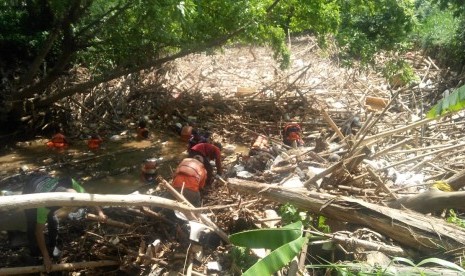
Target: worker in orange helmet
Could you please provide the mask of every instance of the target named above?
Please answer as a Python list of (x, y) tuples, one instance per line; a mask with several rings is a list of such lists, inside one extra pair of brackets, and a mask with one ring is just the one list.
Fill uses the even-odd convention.
[(192, 158), (187, 158), (183, 159), (176, 169), (173, 180), (172, 185), (175, 189), (179, 192), (192, 204), (196, 207), (199, 207), (201, 204), (201, 199), (200, 192), (205, 185), (207, 176), (207, 172), (203, 164), (205, 159), (200, 155), (196, 155)]
[(52, 136), (51, 140), (46, 143), (47, 147), (50, 148), (55, 149), (61, 152), (62, 151), (66, 148), (67, 148), (69, 144), (67, 138), (62, 133), (61, 127), (60, 129), (59, 126), (56, 130), (55, 134)]
[(87, 143), (89, 150), (95, 151), (99, 149), (103, 141), (101, 137), (97, 134), (93, 134), (90, 139), (89, 139)]
[(293, 122), (291, 123), (287, 123), (284, 128), (283, 131), (283, 142), (284, 144), (292, 147), (303, 146), (304, 144), (303, 140), (301, 138), (302, 127), (297, 123)]

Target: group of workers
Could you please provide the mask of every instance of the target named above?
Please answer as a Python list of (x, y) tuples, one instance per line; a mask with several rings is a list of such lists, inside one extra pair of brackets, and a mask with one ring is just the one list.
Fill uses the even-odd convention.
[[(50, 140), (46, 143), (46, 146), (51, 149), (55, 150), (58, 152), (62, 152), (69, 147), (69, 142), (65, 135), (64, 135), (62, 130), (61, 128), (57, 128), (54, 134)], [(100, 149), (102, 142), (103, 144), (103, 139), (97, 134), (92, 134), (90, 138), (87, 141), (87, 145), (88, 149), (92, 151), (96, 151)]]
[[(221, 145), (210, 143), (209, 136), (200, 133), (191, 128), (184, 130), (182, 138), (187, 144), (188, 156), (181, 161), (175, 171), (171, 185), (196, 207), (201, 205), (200, 191), (213, 182), (213, 168), (209, 160), (215, 161), (218, 175), (222, 173), (221, 154)], [(27, 234), (31, 256), (35, 257), (42, 256), (43, 262), (47, 271), (50, 271), (53, 257), (57, 257), (59, 253), (57, 247), (58, 221), (54, 212), (60, 207), (42, 207), (25, 210), (27, 222)], [(82, 186), (75, 180), (69, 177), (59, 178), (51, 176), (45, 173), (33, 173), (28, 182), (24, 184), (23, 194), (55, 192), (85, 192)], [(142, 174), (146, 182), (154, 182), (157, 168), (157, 159), (151, 158), (144, 161), (142, 168)], [(58, 129), (51, 139), (46, 146), (61, 151), (68, 147), (69, 143), (61, 129)], [(149, 135), (145, 122), (140, 121), (137, 130), (137, 139), (147, 139)], [(87, 140), (89, 149), (98, 149), (103, 140), (96, 135)], [(106, 221), (106, 216), (98, 206), (96, 210), (101, 221)], [(48, 239), (45, 238), (44, 231), (47, 225)]]
[[(179, 192), (192, 204), (198, 208), (201, 204), (201, 191), (206, 187), (211, 186), (214, 179), (213, 167), (210, 161), (214, 161), (217, 175), (223, 174), (221, 155), (221, 144), (211, 142), (209, 133), (202, 133), (191, 126), (185, 126), (180, 129), (179, 133), (182, 140), (187, 143), (188, 156), (181, 161), (175, 170), (172, 182), (172, 187)], [(58, 207), (26, 209), (27, 227), (27, 234), (32, 255), (36, 256), (41, 253), (46, 270), (50, 271), (51, 263), (51, 256), (56, 255), (56, 243), (58, 223), (54, 214)], [(69, 177), (61, 178), (56, 178), (46, 174), (39, 174), (33, 176), (24, 187), (23, 193), (64, 192), (85, 192), (77, 181)], [(290, 146), (302, 146), (301, 131), (300, 125), (296, 123), (288, 123), (283, 130), (283, 144)], [(151, 157), (144, 162), (141, 170), (144, 182), (155, 182), (157, 166), (157, 159)], [(61, 131), (57, 131), (47, 146), (61, 150), (68, 146), (68, 141)], [(137, 130), (137, 139), (147, 139), (149, 135), (145, 121), (140, 121)], [(95, 134), (89, 139), (88, 144), (89, 149), (98, 149), (103, 140)], [(257, 139), (251, 149), (267, 146), (267, 139)], [(98, 206), (96, 210), (101, 221), (107, 220), (105, 215)], [(46, 222), (48, 226), (48, 244), (43, 236)]]

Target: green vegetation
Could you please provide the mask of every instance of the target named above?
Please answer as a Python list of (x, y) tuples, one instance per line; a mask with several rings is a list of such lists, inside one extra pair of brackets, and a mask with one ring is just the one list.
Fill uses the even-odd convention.
[(418, 82), (420, 80), (418, 76), (414, 73), (413, 69), (407, 61), (396, 59), (395, 60), (391, 60), (386, 63), (383, 69), (383, 75), (389, 82), (392, 87), (396, 87), (408, 85), (414, 82)]
[[(38, 130), (48, 123), (44, 118), (54, 103), (77, 93), (86, 93), (99, 84), (131, 73), (136, 74), (142, 70), (163, 66), (167, 62), (192, 53), (211, 52), (225, 45), (239, 43), (270, 46), (276, 58), (284, 69), (289, 63), (290, 53), (287, 47), (287, 36), (309, 33), (318, 37), (323, 44), (327, 38), (336, 35), (342, 47), (344, 58), (348, 61), (353, 58), (367, 62), (373, 58), (373, 54), (384, 49), (395, 49), (404, 42), (413, 25), (413, 7), (408, 0), (347, 1), (303, 0), (278, 1), (266, 0), (203, 1), (195, 0), (142, 0), (138, 1), (122, 0), (30, 0), (17, 0), (0, 2), (0, 53), (3, 58), (0, 63), (0, 73), (3, 81), (0, 85), (0, 130), (10, 131), (21, 126), (31, 126)], [(65, 80), (77, 68), (84, 68), (92, 77), (78, 81)]]
[(442, 99), (428, 111), (427, 116), (428, 118), (432, 118), (448, 114), (449, 113), (459, 111), (465, 108), (465, 85), (458, 88), (448, 95)]
[(312, 216), (308, 214), (309, 213), (298, 209), (293, 205), (288, 203), (281, 205), (281, 206), (278, 212), (284, 225), (293, 223), (297, 222), (301, 222), (305, 229), (312, 225), (316, 229), (324, 233), (329, 233), (330, 229), (326, 222), (326, 217), (319, 215)]
[(448, 216), (446, 220), (449, 222), (454, 224), (460, 227), (465, 228), (465, 220), (459, 218), (453, 209), (449, 209), (451, 210), (448, 210)]
[(431, 264), (450, 269), (454, 270), (458, 272), (465, 273), (465, 269), (459, 266), (454, 263), (441, 259), (437, 258), (428, 258), (421, 261), (417, 264), (408, 259), (400, 257), (397, 257), (393, 258), (392, 262), (405, 263), (413, 267), (414, 269), (413, 273), (418, 273), (421, 275), (426, 275), (425, 273), (421, 271), (420, 267)]
[[(339, 264), (335, 263), (323, 264), (309, 265), (305, 267), (315, 269), (319, 268), (323, 268), (327, 270), (337, 272), (337, 275), (353, 276), (358, 275), (381, 275), (385, 276), (404, 275), (431, 275), (427, 273), (421, 268), (430, 265), (434, 265), (438, 267), (445, 268), (452, 270), (457, 271), (457, 273), (464, 273), (465, 271), (463, 268), (451, 262), (442, 259), (436, 258), (428, 258), (421, 261), (417, 264), (406, 258), (396, 257), (395, 256), (387, 267), (365, 267), (360, 271), (361, 267), (354, 264)], [(410, 271), (404, 270), (403, 269), (401, 273), (396, 267), (393, 266), (394, 263), (401, 263), (409, 265), (411, 267)]]
[(413, 33), (412, 38), (415, 43), (429, 55), (437, 59), (442, 63), (452, 68), (460, 69), (463, 65), (465, 61), (465, 33), (464, 29), (465, 23), (465, 14), (463, 8), (463, 3), (460, 5), (455, 5), (453, 1), (417, 0), (415, 4), (416, 8), (416, 16), (419, 24)]
[(342, 49), (346, 49), (342, 53), (342, 58), (346, 63), (350, 63), (354, 57), (364, 64), (371, 63), (374, 55), (382, 50), (401, 50), (405, 48), (408, 36), (415, 26), (414, 7), (413, 2), (409, 0), (385, 0), (367, 1), (363, 0), (351, 1), (342, 1), (341, 6), (344, 11), (339, 31), (336, 37)]
[(288, 224), (293, 223), (299, 221), (301, 221), (304, 226), (308, 226), (310, 223), (310, 218), (307, 213), (299, 210), (293, 205), (289, 203), (288, 203), (281, 205), (281, 206), (278, 212), (282, 220), (283, 225), (284, 224)]
[(233, 246), (230, 250), (228, 254), (230, 259), (232, 263), (232, 267), (234, 267), (241, 271), (245, 271), (258, 261), (259, 259), (258, 257), (251, 254), (250, 253), (248, 248), (237, 246)]
[[(234, 234), (229, 237), (232, 244), (248, 248), (264, 248), (273, 250), (262, 259), (258, 261), (246, 270), (242, 275), (270, 275), (278, 271), (290, 262), (293, 258), (299, 254), (303, 246), (309, 240), (305, 237), (302, 237), (302, 224), (300, 221), (295, 223), (287, 225), (281, 228), (272, 228), (246, 231)], [(246, 259), (243, 255), (239, 260)]]

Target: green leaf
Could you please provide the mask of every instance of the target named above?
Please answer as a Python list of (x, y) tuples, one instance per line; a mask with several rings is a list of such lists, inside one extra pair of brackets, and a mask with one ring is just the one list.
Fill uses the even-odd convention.
[(302, 236), (302, 222), (298, 221), (298, 222), (284, 226), (281, 228), (276, 228), (262, 229), (246, 231), (230, 235), (230, 240), (234, 245), (251, 248), (264, 248), (273, 250), (277, 248)]
[(423, 260), (416, 265), (419, 266), (429, 263), (433, 263), (439, 265), (443, 267), (448, 268), (459, 271), (464, 272), (465, 272), (465, 269), (464, 269), (456, 264), (442, 259), (436, 258), (430, 258)]
[(414, 263), (410, 260), (406, 258), (400, 257), (396, 257), (391, 260), (394, 262), (403, 262), (408, 264), (413, 267), (416, 267), (415, 263)]
[(268, 255), (264, 258), (256, 263), (245, 272), (243, 275), (244, 276), (271, 275), (283, 267), (287, 264), (301, 251), (302, 247), (307, 241), (307, 237), (301, 237), (297, 239), (280, 247), (273, 251)]
[(445, 114), (449, 112), (458, 111), (464, 109), (465, 105), (465, 85), (464, 85), (454, 91), (449, 95), (443, 99), (442, 99), (434, 106), (431, 109), (427, 114), (427, 118), (434, 118)]

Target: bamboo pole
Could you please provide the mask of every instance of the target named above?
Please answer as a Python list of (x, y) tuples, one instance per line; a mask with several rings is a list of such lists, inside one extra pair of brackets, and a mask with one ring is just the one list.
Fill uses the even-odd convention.
[(436, 120), (436, 118), (427, 118), (429, 119), (425, 119), (418, 121), (417, 121), (409, 125), (395, 129), (394, 129), (380, 133), (367, 137), (365, 137), (361, 143), (364, 144), (392, 135), (396, 133), (402, 132), (421, 126), (430, 122), (434, 120)]
[(393, 167), (406, 163), (408, 163), (415, 160), (420, 159), (424, 157), (436, 154), (449, 150), (459, 147), (463, 147), (464, 145), (464, 143), (459, 143), (461, 144), (458, 144), (441, 149), (433, 152), (427, 153), (420, 155), (394, 163), (390, 165), (384, 167), (378, 170), (384, 170)]
[(414, 139), (411, 137), (409, 137), (395, 144), (385, 148), (377, 152), (373, 155), (373, 158), (377, 158), (387, 153), (390, 153), (390, 151), (396, 148), (408, 143)]
[(14, 209), (24, 209), (51, 206), (153, 206), (170, 209), (177, 210), (181, 212), (196, 212), (195, 208), (192, 208), (172, 200), (156, 196), (146, 195), (123, 195), (109, 194), (105, 195), (99, 194), (77, 193), (55, 192), (51, 193), (40, 193), (8, 196), (4, 196), (0, 202), (0, 211)]
[(321, 113), (324, 119), (330, 126), (335, 132), (340, 139), (343, 140), (344, 140), (345, 137), (344, 136), (337, 125), (336, 125), (327, 112), (323, 109), (322, 108)]
[[(204, 214), (199, 214), (199, 218), (203, 223), (209, 227), (222, 238), (225, 242), (229, 243), (229, 238), (227, 234), (212, 221)], [(161, 177), (159, 177), (160, 182), (163, 186), (167, 188), (178, 198), (183, 201), (187, 205), (195, 209), (193, 205), (182, 196), (182, 194), (178, 193), (168, 182)]]
[[(102, 260), (100, 261), (95, 261), (72, 263), (56, 264), (52, 264), (51, 271), (72, 271), (81, 269), (101, 267), (110, 266), (117, 266), (121, 263), (111, 260)], [(39, 266), (29, 266), (6, 268), (0, 268), (0, 275), (20, 275), (36, 273), (46, 273), (45, 266), (41, 265)]]

